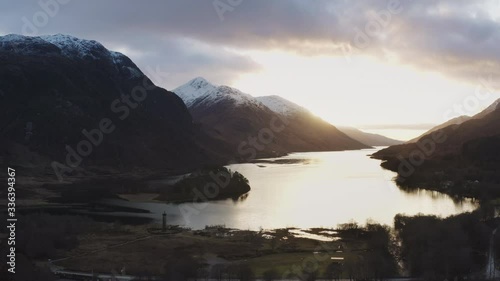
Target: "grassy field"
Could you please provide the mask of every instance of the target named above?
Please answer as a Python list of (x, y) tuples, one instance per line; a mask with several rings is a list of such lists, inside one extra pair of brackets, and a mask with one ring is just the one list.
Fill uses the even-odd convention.
[(64, 255), (68, 257), (54, 262), (54, 264), (72, 270), (102, 272), (119, 272), (122, 268), (126, 269), (127, 274), (140, 275), (146, 272), (155, 275), (162, 275), (166, 265), (174, 263), (184, 256), (188, 256), (198, 260), (208, 268), (218, 265), (232, 265), (247, 264), (259, 278), (265, 272), (272, 269), (281, 277), (288, 273), (296, 273), (305, 268), (314, 268), (322, 272), (332, 261), (331, 257), (349, 259), (356, 258), (357, 254), (352, 251), (362, 249), (363, 245), (362, 241), (341, 241), (323, 242), (305, 238), (296, 238), (286, 229), (263, 232), (239, 231), (225, 229), (201, 231), (192, 231), (186, 230), (176, 234), (168, 235), (150, 235), (146, 229), (151, 226), (124, 226), (109, 224), (107, 228), (102, 228), (98, 231), (81, 235), (79, 239), (79, 246)]

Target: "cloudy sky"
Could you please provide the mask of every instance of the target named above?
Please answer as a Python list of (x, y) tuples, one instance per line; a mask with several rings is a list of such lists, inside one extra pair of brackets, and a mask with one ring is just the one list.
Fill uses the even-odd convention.
[(1, 1), (0, 6), (0, 36), (11, 33), (34, 35), (61, 33), (99, 41), (109, 49), (120, 51), (132, 58), (141, 69), (157, 68), (170, 74), (161, 85), (170, 90), (197, 76), (204, 77), (213, 83), (232, 86), (255, 96), (277, 94), (306, 107), (319, 116), (336, 125), (349, 125), (403, 139), (408, 139), (437, 124), (462, 114), (473, 115), (500, 97), (500, 0), (482, 1), (452, 0), (447, 1), (413, 0), (352, 1), (302, 0), (246, 0), (110, 1), (42, 0), (37, 1)]

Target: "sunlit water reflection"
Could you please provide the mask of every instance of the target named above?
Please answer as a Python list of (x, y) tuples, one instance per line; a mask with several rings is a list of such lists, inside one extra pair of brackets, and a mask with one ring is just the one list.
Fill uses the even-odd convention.
[[(354, 220), (363, 224), (369, 219), (391, 225), (396, 214), (401, 213), (412, 215), (419, 213), (445, 216), (473, 210), (478, 206), (470, 200), (455, 201), (450, 197), (441, 193), (422, 190), (409, 193), (399, 189), (393, 181), (394, 173), (381, 168), (379, 160), (371, 159), (367, 156), (376, 150), (369, 150), (334, 152), (297, 153), (278, 159), (298, 159), (291, 164), (277, 164), (267, 163), (230, 165), (230, 169), (238, 171), (249, 179), (252, 190), (244, 200), (235, 201), (231, 200), (212, 202), (205, 205), (191, 203), (178, 205), (159, 203), (126, 203), (138, 207), (147, 209), (152, 212), (151, 216), (160, 219), (160, 214), (167, 211), (169, 223), (183, 225), (198, 229), (206, 225), (221, 224), (234, 228), (256, 230), (260, 228), (269, 229), (288, 227), (308, 228), (313, 227), (334, 227), (338, 224)], [(180, 209), (188, 212), (200, 208), (199, 212), (182, 215)]]

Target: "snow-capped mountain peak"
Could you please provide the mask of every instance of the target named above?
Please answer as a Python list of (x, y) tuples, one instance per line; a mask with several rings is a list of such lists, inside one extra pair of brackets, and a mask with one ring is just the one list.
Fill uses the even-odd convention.
[(173, 90), (185, 103), (188, 108), (195, 104), (212, 104), (223, 101), (231, 101), (235, 106), (239, 106), (245, 104), (253, 105), (261, 107), (265, 106), (257, 100), (251, 95), (244, 93), (237, 89), (225, 85), (217, 86), (212, 84), (202, 77), (198, 77), (189, 81), (183, 85)]
[(73, 36), (60, 34), (39, 36), (35, 36), (33, 37), (14, 34), (10, 34), (5, 36), (0, 37), (0, 48), (19, 53), (38, 53), (45, 55), (52, 53), (58, 53), (71, 58), (83, 58), (87, 57), (96, 59), (110, 56), (110, 52), (101, 44), (98, 41), (81, 39)]
[(205, 79), (201, 77), (197, 77), (180, 86), (172, 91), (179, 96), (184, 102), (188, 107), (193, 104), (195, 100), (215, 90), (217, 86), (215, 86), (210, 83)]
[(57, 55), (61, 55), (72, 60), (78, 59), (87, 60), (101, 60), (106, 61), (115, 66), (117, 70), (121, 71), (130, 78), (143, 77), (142, 73), (132, 61), (126, 56), (118, 52), (111, 51), (107, 49), (100, 43), (94, 40), (81, 39), (73, 36), (61, 34), (38, 36), (26, 36), (14, 34), (10, 34), (5, 36), (0, 36), (0, 50), (4, 50), (10, 52), (25, 54), (34, 54), (44, 56)]
[(198, 88), (196, 89), (207, 87), (205, 86), (211, 85), (205, 78), (201, 77), (197, 77), (188, 82), (188, 84), (194, 88)]
[(87, 40), (78, 38), (73, 36), (61, 34), (56, 34), (54, 35), (40, 36), (40, 38), (48, 42), (53, 44), (61, 49), (62, 54), (69, 57), (78, 57), (82, 58), (87, 57), (97, 59), (103, 56), (110, 56), (109, 52), (103, 45), (96, 41), (92, 40)]
[(262, 103), (267, 107), (274, 112), (287, 116), (297, 113), (308, 113), (310, 112), (306, 109), (288, 100), (276, 95), (269, 96), (263, 96), (255, 98)]
[(251, 104), (259, 106), (264, 106), (259, 102), (252, 96), (248, 94), (244, 93), (237, 89), (228, 86), (222, 85), (223, 86), (218, 86), (212, 93), (213, 98), (214, 97), (221, 98), (228, 98), (232, 100), (235, 104), (236, 105)]
[(40, 53), (41, 50), (43, 50), (44, 54), (61, 53), (58, 47), (46, 41), (39, 37), (31, 37), (15, 34), (9, 34), (4, 36), (0, 36), (0, 49), (5, 50), (10, 52), (30, 54), (35, 53)]

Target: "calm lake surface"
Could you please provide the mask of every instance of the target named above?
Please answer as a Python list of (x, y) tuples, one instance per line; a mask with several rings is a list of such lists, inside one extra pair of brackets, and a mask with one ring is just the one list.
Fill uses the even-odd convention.
[(369, 219), (392, 226), (394, 217), (398, 213), (413, 215), (420, 213), (445, 216), (474, 210), (478, 205), (470, 200), (455, 201), (450, 197), (441, 193), (422, 190), (409, 193), (398, 188), (392, 179), (397, 174), (380, 168), (380, 161), (369, 158), (368, 155), (374, 153), (377, 149), (365, 149), (367, 150), (332, 152), (295, 153), (285, 157), (267, 160), (290, 159), (293, 164), (271, 164), (267, 163), (230, 165), (230, 169), (240, 172), (249, 179), (252, 190), (245, 198), (237, 201), (230, 200), (196, 204), (191, 203), (183, 204), (148, 203), (126, 202), (119, 205), (131, 206), (149, 210), (153, 213), (145, 215), (161, 220), (161, 214), (166, 211), (169, 224), (177, 224), (199, 229), (206, 225), (221, 224), (234, 228), (256, 230), (260, 228), (269, 229), (288, 227), (308, 228), (315, 227), (334, 227), (338, 224), (353, 220), (363, 224)]

